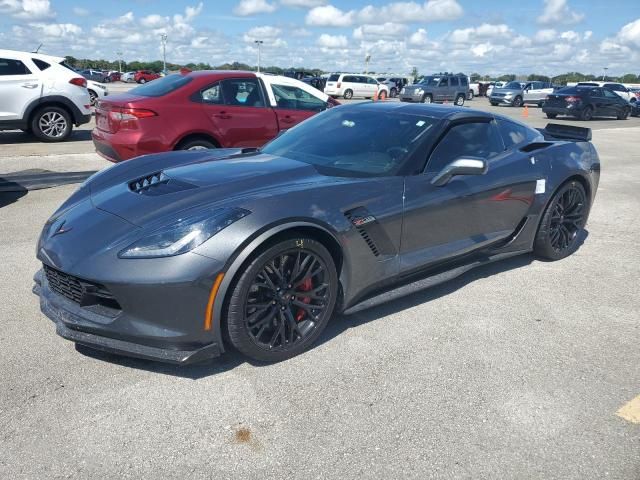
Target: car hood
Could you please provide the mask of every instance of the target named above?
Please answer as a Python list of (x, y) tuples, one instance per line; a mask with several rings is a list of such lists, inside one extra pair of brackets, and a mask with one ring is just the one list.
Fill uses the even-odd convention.
[[(189, 157), (181, 154), (182, 162), (177, 161), (178, 165), (163, 165), (159, 162), (147, 162), (146, 168), (133, 168), (127, 176), (121, 174), (107, 180), (98, 178), (89, 184), (93, 204), (97, 208), (116, 215), (136, 226), (146, 226), (157, 221), (165, 222), (181, 212), (206, 206), (231, 206), (246, 207), (262, 198), (294, 190), (307, 189), (320, 183), (339, 182), (340, 178), (320, 175), (313, 166), (295, 160), (263, 154), (238, 155), (239, 150), (232, 150), (236, 155), (229, 156), (227, 152), (214, 151), (211, 155)], [(171, 157), (177, 154), (169, 153), (163, 157)], [(129, 161), (133, 164), (139, 160)]]

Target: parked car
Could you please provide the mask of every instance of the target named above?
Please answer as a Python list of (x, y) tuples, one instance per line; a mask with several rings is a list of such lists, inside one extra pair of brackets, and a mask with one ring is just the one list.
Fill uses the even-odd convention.
[[(324, 88), (326, 84), (326, 78), (322, 77), (305, 77), (301, 79), (301, 81), (312, 86), (318, 90), (322, 92), (324, 91)], [(292, 78), (294, 77), (289, 77)]]
[(388, 98), (390, 94), (389, 87), (378, 82), (374, 77), (367, 75), (361, 75), (338, 73), (330, 74), (324, 89), (324, 93), (333, 97), (342, 97), (345, 99), (350, 99), (354, 97), (358, 97), (370, 99), (377, 95), (381, 99)]
[(495, 106), (500, 104), (518, 107), (528, 104), (534, 104), (541, 107), (547, 96), (554, 91), (553, 85), (549, 82), (536, 81), (526, 82), (520, 82), (514, 81), (508, 83), (501, 88), (494, 88), (489, 98), (490, 103)]
[(112, 71), (108, 72), (108, 77), (110, 82), (114, 82), (122, 80), (121, 79), (122, 73), (120, 72), (115, 71)]
[[(588, 128), (549, 124), (542, 132), (503, 116), (452, 107), (366, 102), (339, 107), (317, 116), (278, 137), (259, 151), (236, 149), (153, 155), (101, 171), (80, 187), (47, 221), (38, 240), (37, 257), (43, 268), (33, 277), (43, 313), (55, 322), (57, 335), (84, 345), (120, 354), (182, 364), (208, 360), (233, 347), (254, 361), (279, 362), (304, 352), (316, 342), (332, 317), (360, 303), (369, 293), (390, 290), (413, 276), (430, 285), (447, 281), (474, 267), (530, 252), (550, 262), (566, 258), (580, 247), (600, 178), (600, 161)], [(571, 270), (574, 266), (564, 263), (555, 268)], [(530, 162), (539, 152), (544, 161)]]
[(634, 117), (636, 117), (640, 116), (640, 100), (636, 99), (632, 99), (630, 103), (631, 107), (630, 115)]
[(468, 100), (472, 100), (473, 98), (481, 95), (480, 86), (481, 84), (477, 82), (470, 82), (470, 79), (469, 81), (469, 89), (467, 97)]
[(613, 116), (620, 120), (627, 119), (631, 112), (631, 107), (629, 103), (611, 90), (607, 88), (580, 85), (573, 87), (566, 87), (558, 90), (548, 96), (542, 108), (547, 117), (552, 119), (559, 115), (568, 115), (584, 120), (590, 120), (594, 117), (600, 117)]
[(117, 162), (145, 154), (176, 150), (191, 150), (224, 147), (259, 147), (283, 131), (338, 103), (310, 85), (288, 77), (248, 72), (203, 71), (193, 72), (184, 71), (135, 88), (124, 94), (112, 95), (100, 102), (96, 110), (96, 126), (92, 135), (97, 152), (110, 161)]
[(120, 80), (120, 81), (128, 83), (131, 83), (135, 82), (135, 76), (136, 72), (134, 71), (130, 71), (132, 72), (127, 72), (122, 74)]
[(386, 85), (389, 89), (389, 97), (394, 98), (397, 96), (404, 86), (406, 86), (409, 82), (408, 78), (398, 76), (394, 77), (377, 77), (376, 80), (380, 83)]
[(101, 83), (107, 83), (111, 81), (107, 73), (99, 70), (89, 69), (85, 69), (77, 71), (84, 77), (88, 80), (90, 80)]
[[(629, 91), (637, 100), (640, 100), (640, 88), (636, 87), (631, 87), (630, 86)], [(629, 100), (632, 101), (633, 97)]]
[(400, 101), (405, 102), (439, 103), (450, 102), (454, 103), (459, 106), (463, 106), (468, 94), (469, 86), (468, 79), (465, 75), (459, 74), (438, 74), (423, 77), (418, 83), (404, 87), (400, 93)]
[(91, 119), (90, 101), (87, 89), (87, 80), (72, 69), (64, 65), (64, 58), (33, 53), (8, 50), (0, 50), (0, 130), (9, 130), (18, 129), (32, 133), (42, 141), (51, 142), (63, 141), (71, 135), (73, 127), (88, 123)]
[(142, 84), (161, 78), (162, 75), (148, 70), (139, 70), (134, 75), (134, 81), (137, 83)]
[(90, 105), (95, 106), (99, 100), (104, 99), (109, 93), (107, 85), (90, 80), (87, 80), (87, 89), (89, 94), (90, 100)]
[(576, 86), (599, 86), (604, 88), (608, 88), (609, 90), (613, 91), (622, 98), (629, 101), (636, 95), (626, 87), (620, 83), (608, 82), (578, 82)]
[(492, 92), (494, 88), (501, 88), (509, 82), (499, 81), (497, 82), (490, 82), (487, 87), (486, 90), (486, 97), (490, 97)]

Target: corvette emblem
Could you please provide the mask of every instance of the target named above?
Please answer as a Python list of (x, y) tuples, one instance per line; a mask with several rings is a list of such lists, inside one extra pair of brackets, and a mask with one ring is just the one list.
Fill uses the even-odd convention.
[(54, 236), (60, 235), (68, 232), (68, 231), (72, 230), (72, 227), (65, 228), (65, 223), (67, 222), (63, 220), (62, 222), (51, 236), (53, 237)]

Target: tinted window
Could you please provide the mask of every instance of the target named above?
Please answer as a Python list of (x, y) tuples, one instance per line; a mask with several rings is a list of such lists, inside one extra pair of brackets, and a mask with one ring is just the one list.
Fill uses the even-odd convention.
[(460, 77), (460, 84), (464, 86), (468, 85), (468, 79), (466, 77), (462, 77), (461, 79)]
[(24, 63), (19, 60), (8, 59), (4, 59), (0, 58), (0, 76), (15, 75), (23, 75), (31, 73)]
[(418, 82), (422, 85), (433, 86), (437, 86), (440, 81), (440, 77), (424, 77)]
[(614, 91), (623, 92), (627, 91), (626, 90), (626, 89), (623, 85), (617, 84), (605, 84), (604, 87), (606, 87)]
[(429, 136), (433, 127), (440, 121), (429, 117), (398, 113), (389, 113), (377, 114), (368, 109), (352, 109), (334, 108), (321, 113), (298, 125), (272, 141), (262, 149), (264, 153), (290, 158), (314, 165), (321, 173), (352, 176), (383, 176), (394, 175), (408, 160), (416, 149), (420, 147)]
[(368, 77), (367, 76), (367, 80), (366, 78), (368, 84), (376, 84), (378, 83), (374, 78)]
[(50, 64), (41, 60), (37, 59), (32, 59), (32, 60), (39, 70), (43, 71), (50, 67)]
[(263, 97), (261, 88), (257, 79), (250, 78), (242, 79), (230, 79), (221, 81), (221, 88), (223, 98), (225, 105), (236, 106), (264, 107), (265, 103)]
[(442, 78), (444, 79), (441, 79), (438, 85), (438, 86), (443, 87), (449, 86), (448, 85), (448, 79), (446, 78)]
[(511, 89), (520, 89), (522, 88), (520, 83), (518, 82), (509, 82), (502, 88)]
[(352, 76), (344, 76), (343, 79), (344, 83), (345, 82), (355, 83), (357, 81), (356, 77)]
[(141, 85), (129, 91), (130, 94), (151, 97), (160, 97), (172, 92), (191, 82), (191, 78), (189, 77), (178, 74), (173, 74), (159, 79), (152, 82)]
[(454, 160), (461, 157), (477, 157), (487, 159), (503, 151), (503, 145), (493, 123), (487, 122), (485, 123), (468, 123), (454, 126), (447, 132), (442, 140), (438, 143), (430, 157), (427, 167), (427, 171), (432, 172), (439, 172), (443, 168)]
[(332, 74), (328, 77), (328, 81), (337, 81), (339, 79), (340, 75), (341, 74)]
[(603, 91), (601, 88), (595, 88), (587, 90), (579, 89), (581, 90), (576, 89), (576, 93), (587, 93), (592, 97), (602, 97), (604, 96)]
[(620, 98), (617, 94), (610, 90), (605, 88), (604, 90), (603, 88), (604, 95), (605, 97), (610, 98)]
[(220, 87), (219, 83), (214, 84), (201, 92), (201, 98), (205, 103), (216, 104), (223, 104)]
[(499, 131), (505, 146), (508, 149), (516, 145), (526, 142), (532, 141), (538, 135), (526, 127), (506, 120), (498, 119), (496, 120)]
[(287, 109), (319, 111), (326, 109), (326, 103), (317, 97), (314, 96), (298, 87), (272, 84), (272, 88), (278, 107)]
[(459, 77), (452, 77), (450, 80), (450, 85), (453, 86), (459, 86), (460, 82), (459, 81)]

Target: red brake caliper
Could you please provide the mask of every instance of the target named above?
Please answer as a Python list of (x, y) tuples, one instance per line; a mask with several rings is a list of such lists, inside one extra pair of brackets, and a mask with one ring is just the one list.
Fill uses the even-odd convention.
[[(309, 277), (307, 277), (300, 286), (299, 291), (310, 291), (312, 288), (312, 279)], [(302, 321), (306, 313), (304, 309), (299, 308), (295, 318), (297, 322)], [(310, 297), (302, 297), (301, 300), (303, 303), (308, 304), (312, 301)]]

